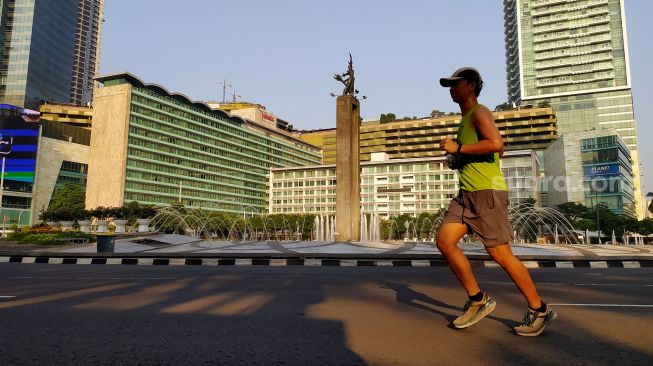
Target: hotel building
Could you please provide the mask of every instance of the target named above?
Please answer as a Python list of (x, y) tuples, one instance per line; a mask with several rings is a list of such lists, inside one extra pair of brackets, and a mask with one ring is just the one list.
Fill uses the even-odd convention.
[(280, 129), (232, 115), (201, 102), (194, 102), (184, 95), (170, 92), (160, 85), (147, 84), (129, 73), (120, 73), (96, 78), (103, 85), (94, 91), (92, 133), (86, 202), (87, 209), (102, 206), (120, 206), (131, 201), (159, 205), (182, 204), (187, 207), (208, 209), (234, 213), (264, 211), (267, 177), (271, 168), (318, 164), (322, 161), (320, 149)]
[[(360, 161), (370, 161), (372, 153), (381, 152), (388, 154), (391, 159), (405, 159), (444, 156), (438, 147), (439, 141), (444, 138), (455, 138), (461, 116), (456, 115), (428, 118), (414, 120), (402, 120), (385, 123), (377, 121), (363, 122), (360, 127)], [(556, 116), (551, 108), (530, 108), (493, 112), (494, 118), (504, 140), (506, 151), (527, 149), (541, 151), (557, 138), (556, 125)], [(315, 145), (323, 148), (324, 164), (335, 164), (336, 150), (335, 128), (315, 131), (305, 131), (300, 134), (301, 139)]]

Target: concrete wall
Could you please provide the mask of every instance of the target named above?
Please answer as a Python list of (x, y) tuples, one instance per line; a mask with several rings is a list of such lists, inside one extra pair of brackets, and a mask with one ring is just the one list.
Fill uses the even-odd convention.
[(94, 93), (94, 111), (90, 152), (88, 177), (86, 195), (86, 208), (90, 209), (100, 206), (122, 206), (124, 199), (127, 149), (132, 86), (128, 84), (115, 85), (117, 86), (97, 88)]
[(38, 218), (40, 211), (47, 207), (50, 201), (63, 161), (68, 161), (85, 164), (89, 164), (89, 154), (90, 150), (89, 146), (48, 138), (42, 137), (39, 142), (34, 192), (32, 203), (31, 225), (39, 221)]

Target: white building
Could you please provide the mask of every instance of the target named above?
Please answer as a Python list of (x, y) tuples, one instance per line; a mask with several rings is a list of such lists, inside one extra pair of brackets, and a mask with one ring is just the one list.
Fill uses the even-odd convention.
[[(371, 161), (361, 162), (361, 212), (375, 212), (385, 217), (407, 214), (415, 216), (422, 212), (437, 212), (448, 207), (450, 201), (457, 193), (459, 189), (458, 173), (447, 167), (443, 157), (436, 157), (405, 159), (389, 159), (386, 153), (373, 153)], [(298, 167), (272, 169), (269, 177), (268, 196), (268, 212), (272, 214), (281, 213), (300, 213), (335, 214), (336, 196), (336, 165), (319, 165)], [(532, 197), (540, 202), (539, 179), (540, 171), (535, 152), (531, 150), (505, 152), (501, 162), (502, 170), (510, 188), (510, 203), (520, 202)]]

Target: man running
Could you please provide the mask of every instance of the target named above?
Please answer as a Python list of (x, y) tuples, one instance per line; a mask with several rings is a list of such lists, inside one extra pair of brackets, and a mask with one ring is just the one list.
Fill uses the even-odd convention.
[(451, 167), (459, 170), (460, 192), (451, 202), (437, 237), (437, 246), (448, 263), (454, 274), (466, 291), (469, 297), (460, 316), (452, 322), (456, 329), (464, 329), (474, 324), (492, 312), (496, 305), (495, 300), (481, 290), (472, 272), (470, 262), (456, 244), (466, 233), (473, 233), (481, 239), (488, 253), (509, 275), (527, 301), (528, 309), (521, 324), (513, 328), (516, 334), (524, 336), (536, 336), (542, 333), (548, 324), (558, 316), (547, 303), (543, 302), (527, 269), (514, 255), (509, 244), (512, 238), (512, 228), (508, 218), (509, 197), (506, 182), (500, 169), (500, 157), (504, 150), (503, 140), (488, 109), (478, 103), (477, 99), (483, 86), (483, 82), (477, 69), (465, 67), (454, 72), (451, 77), (439, 79), (441, 86), (450, 88), (451, 98), (460, 106), (462, 117), (456, 140), (444, 139), (440, 142), (440, 147), (448, 156)]

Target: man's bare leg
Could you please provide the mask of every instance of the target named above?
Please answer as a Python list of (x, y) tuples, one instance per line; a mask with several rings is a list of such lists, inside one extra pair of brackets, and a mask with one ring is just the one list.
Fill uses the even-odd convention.
[(529, 306), (533, 309), (539, 309), (542, 303), (534, 283), (527, 269), (519, 259), (515, 257), (508, 243), (494, 247), (486, 247), (486, 249), (494, 261), (495, 261), (504, 269), (515, 284), (526, 299)]
[(437, 236), (437, 240), (436, 245), (448, 263), (454, 274), (466, 291), (470, 297), (479, 293), (480, 289), (471, 269), (471, 265), (468, 259), (457, 245), (459, 240), (467, 233), (467, 226), (463, 224), (453, 223), (446, 223), (441, 227)]

